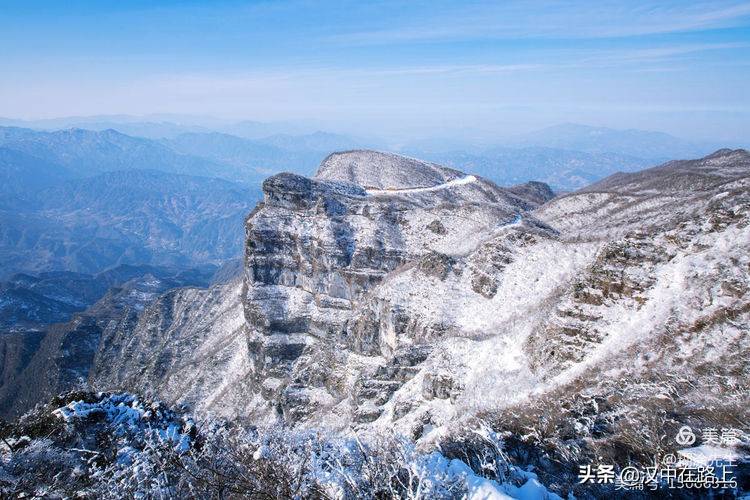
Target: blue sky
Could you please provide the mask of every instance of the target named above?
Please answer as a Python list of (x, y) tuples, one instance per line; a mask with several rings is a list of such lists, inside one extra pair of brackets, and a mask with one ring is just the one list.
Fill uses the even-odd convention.
[(681, 2), (600, 1), (410, 2), (221, 2), (71, 1), (61, 2), (4, 2), (0, 5), (0, 116), (39, 118), (71, 115), (175, 113), (273, 121), (308, 121), (336, 130), (396, 137), (455, 135), (480, 138), (507, 135), (561, 122), (575, 122), (623, 128), (662, 130), (686, 137), (747, 141), (750, 131), (750, 1)]

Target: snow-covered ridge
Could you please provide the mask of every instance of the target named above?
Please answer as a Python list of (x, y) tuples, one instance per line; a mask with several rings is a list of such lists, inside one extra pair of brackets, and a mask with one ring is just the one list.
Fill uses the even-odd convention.
[(476, 182), (477, 178), (473, 175), (466, 175), (466, 176), (443, 183), (435, 186), (411, 188), (395, 189), (367, 189), (366, 192), (370, 195), (395, 194), (399, 194), (422, 193), (441, 190)]
[(334, 153), (324, 159), (316, 174), (315, 178), (319, 179), (345, 181), (355, 183), (367, 189), (380, 190), (389, 190), (432, 187), (456, 179), (462, 176), (461, 172), (435, 164), (391, 153), (366, 150), (349, 151)]

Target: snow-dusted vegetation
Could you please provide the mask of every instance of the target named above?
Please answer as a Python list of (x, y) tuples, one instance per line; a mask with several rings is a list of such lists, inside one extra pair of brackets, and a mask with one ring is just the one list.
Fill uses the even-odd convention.
[(295, 431), (279, 426), (263, 428), (237, 426), (217, 421), (198, 423), (155, 402), (141, 399), (126, 393), (69, 393), (30, 413), (16, 424), (3, 428), (0, 456), (0, 494), (49, 498), (233, 498), (384, 498), (553, 498), (538, 481), (535, 474), (511, 465), (502, 451), (502, 441), (492, 431), (476, 432), (458, 457), (437, 452), (419, 453), (412, 442), (393, 435), (379, 435), (335, 438), (315, 431)]

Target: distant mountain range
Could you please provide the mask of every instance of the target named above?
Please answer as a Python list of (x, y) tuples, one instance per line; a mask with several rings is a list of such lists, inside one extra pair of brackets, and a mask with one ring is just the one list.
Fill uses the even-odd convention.
[[(481, 169), (482, 174), (500, 184), (511, 184), (528, 180), (545, 181), (561, 192), (576, 189), (617, 171), (632, 171), (673, 159), (701, 156), (726, 145), (680, 139), (666, 133), (632, 129), (622, 130), (576, 124), (562, 124), (504, 139), (498, 138), (494, 145), (475, 146), (455, 138), (425, 139), (397, 146), (372, 138), (360, 138), (320, 131), (311, 126), (291, 123), (267, 123), (255, 121), (233, 121), (191, 116), (159, 115), (140, 117), (121, 115), (29, 120), (0, 119), (0, 124), (50, 131), (59, 136), (72, 131), (53, 131), (62, 128), (79, 128), (102, 133), (104, 142), (120, 147), (125, 138), (113, 136), (113, 129), (136, 140), (153, 139), (151, 144), (141, 144), (137, 152), (128, 147), (131, 156), (123, 161), (136, 167), (173, 171), (178, 163), (183, 174), (213, 176), (258, 186), (264, 176), (284, 170), (310, 176), (322, 159), (330, 152), (364, 148), (395, 151), (448, 164), (464, 170)], [(74, 154), (84, 168), (93, 158), (81, 160)], [(174, 159), (174, 155), (191, 157)], [(740, 148), (748, 144), (733, 144)]]
[(229, 165), (241, 170), (248, 181), (260, 183), (254, 176), (264, 178), (269, 174), (286, 171), (309, 175), (313, 173), (324, 157), (333, 151), (357, 147), (360, 143), (353, 139), (341, 135), (318, 132), (308, 135), (296, 136), (281, 134), (267, 137), (261, 140), (254, 140), (217, 132), (208, 133), (185, 133), (171, 139), (164, 139), (160, 141), (177, 152)]
[(10, 149), (28, 155), (53, 166), (68, 177), (84, 177), (113, 170), (149, 169), (181, 174), (223, 178), (227, 180), (258, 186), (268, 174), (283, 170), (311, 174), (323, 158), (332, 151), (360, 147), (362, 142), (346, 136), (321, 132), (298, 136), (284, 134), (272, 135), (260, 141), (217, 132), (185, 132), (172, 137), (157, 140), (130, 136), (113, 129), (97, 131), (75, 128), (51, 131), (14, 127), (0, 127), (0, 148)]
[(313, 134), (317, 127), (283, 122), (272, 123), (248, 120), (234, 121), (209, 118), (178, 115), (151, 115), (143, 117), (124, 115), (100, 115), (98, 116), (81, 116), (34, 120), (26, 120), (6, 118), (0, 118), (0, 126), (9, 126), (50, 131), (72, 128), (78, 128), (95, 131), (113, 129), (129, 135), (155, 139), (172, 138), (184, 133), (202, 133), (219, 132), (249, 139), (259, 139), (275, 135), (300, 135)]
[(558, 191), (569, 191), (581, 188), (616, 172), (632, 172), (670, 160), (703, 156), (720, 148), (720, 144), (688, 141), (664, 133), (639, 130), (620, 130), (574, 124), (562, 124), (511, 138), (494, 147), (446, 149), (439, 144), (423, 141), (413, 147), (406, 147), (403, 152), (463, 170), (480, 174), (503, 186), (532, 180), (544, 181)]
[(529, 146), (516, 148), (498, 147), (475, 153), (459, 151), (441, 153), (415, 152), (410, 154), (458, 169), (478, 174), (490, 179), (501, 185), (511, 185), (525, 182), (530, 179), (547, 183), (557, 191), (569, 191), (583, 187), (603, 177), (619, 171), (630, 172), (654, 165), (657, 161), (615, 153), (591, 153), (561, 149)]
[(111, 129), (100, 132), (80, 129), (69, 129), (50, 132), (11, 127), (0, 127), (0, 147), (22, 152), (45, 162), (58, 165), (71, 177), (85, 177), (111, 171), (135, 169), (151, 169), (180, 174), (225, 178), (231, 180), (252, 181), (252, 173), (240, 171), (229, 165), (194, 156), (184, 155), (157, 141), (129, 136)]
[[(122, 263), (172, 265), (219, 264), (240, 254), (242, 247), (239, 226), (261, 196), (260, 184), (268, 176), (283, 171), (309, 176), (332, 151), (358, 149), (368, 144), (368, 140), (320, 131), (299, 133), (303, 127), (255, 122), (214, 122), (215, 131), (193, 121), (139, 121), (132, 117), (113, 116), (48, 120), (35, 123), (0, 119), (0, 123), (22, 123), (44, 128), (76, 123), (92, 129), (110, 125), (119, 129), (89, 130), (78, 128), (59, 130), (35, 130), (13, 126), (0, 129), (0, 277), (19, 271), (34, 272), (61, 270), (94, 273)], [(711, 148), (660, 133), (631, 130), (617, 130), (566, 124), (520, 136), (501, 146), (447, 150), (422, 142), (423, 149), (405, 147), (401, 152), (479, 175), (505, 186), (536, 180), (545, 182), (558, 192), (576, 190), (618, 171), (629, 172), (652, 166), (668, 158), (699, 156)], [(124, 129), (159, 138), (136, 137), (124, 133)]]
[(310, 174), (333, 146), (350, 147), (346, 137), (322, 132), (300, 137), (298, 143), (291, 135), (276, 135), (263, 142), (215, 132), (186, 132), (169, 139), (133, 137), (111, 129), (100, 131), (70, 129), (50, 131), (0, 126), (0, 278), (15, 272), (71, 271), (94, 273), (122, 263), (185, 266), (205, 263), (218, 264), (241, 254), (241, 224), (260, 197), (260, 184), (265, 177), (283, 170)]
[(0, 209), (6, 209), (15, 208), (19, 202), (25, 199), (34, 191), (49, 187), (72, 177), (71, 173), (63, 166), (21, 151), (0, 147)]
[(44, 189), (24, 189), (14, 206), (0, 211), (0, 276), (19, 271), (35, 272), (61, 270), (94, 273), (119, 264), (151, 264), (185, 266), (203, 263), (219, 264), (240, 254), (242, 247), (242, 237), (237, 232), (244, 218), (258, 200), (257, 193), (245, 186), (222, 180), (146, 170), (129, 170), (103, 173), (89, 178), (68, 180)]
[(623, 130), (567, 123), (550, 127), (515, 137), (505, 143), (510, 147), (545, 147), (578, 151), (595, 154), (608, 153), (661, 161), (690, 158), (705, 155), (720, 148), (726, 144), (690, 141), (678, 138), (666, 133), (631, 129)]

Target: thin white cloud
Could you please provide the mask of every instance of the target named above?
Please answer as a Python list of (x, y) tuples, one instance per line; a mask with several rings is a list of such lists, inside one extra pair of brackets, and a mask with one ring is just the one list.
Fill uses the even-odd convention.
[(551, 65), (538, 63), (534, 64), (530, 63), (528, 64), (462, 64), (407, 67), (383, 68), (351, 70), (323, 70), (324, 72), (338, 74), (344, 74), (350, 76), (398, 76), (441, 75), (484, 74), (491, 74), (512, 73), (548, 69)]
[(632, 68), (639, 71), (655, 70), (649, 64), (662, 64), (674, 61), (684, 61), (683, 56), (709, 51), (732, 50), (750, 47), (750, 43), (706, 43), (702, 44), (676, 44), (644, 49), (616, 49), (562, 50), (555, 53), (555, 62), (532, 62), (520, 64), (467, 64), (405, 65), (362, 67), (341, 67), (323, 66), (260, 68), (254, 71), (217, 74), (185, 73), (154, 75), (136, 83), (140, 86), (184, 96), (238, 92), (281, 92), (290, 88), (319, 86), (324, 88), (334, 81), (343, 86), (359, 83), (369, 86), (379, 86), (386, 80), (402, 78), (415, 78), (427, 81), (452, 77), (458, 78), (558, 71), (611, 68)]
[(581, 61), (582, 64), (596, 66), (607, 65), (638, 64), (669, 61), (681, 56), (709, 51), (731, 50), (750, 47), (750, 43), (731, 42), (733, 43), (726, 43), (682, 44), (648, 48), (642, 49), (633, 49), (618, 51), (604, 51), (592, 57), (586, 58)]
[(329, 36), (328, 40), (344, 44), (384, 44), (482, 39), (567, 38), (571, 39), (625, 37), (693, 31), (747, 24), (750, 19), (750, 2), (732, 3), (714, 1), (691, 4), (661, 2), (652, 7), (639, 5), (634, 2), (611, 1), (600, 3), (592, 8), (591, 2), (573, 2), (565, 3), (544, 1), (540, 2), (509, 2), (470, 7), (431, 16), (420, 17), (413, 22), (394, 28), (339, 33)]

